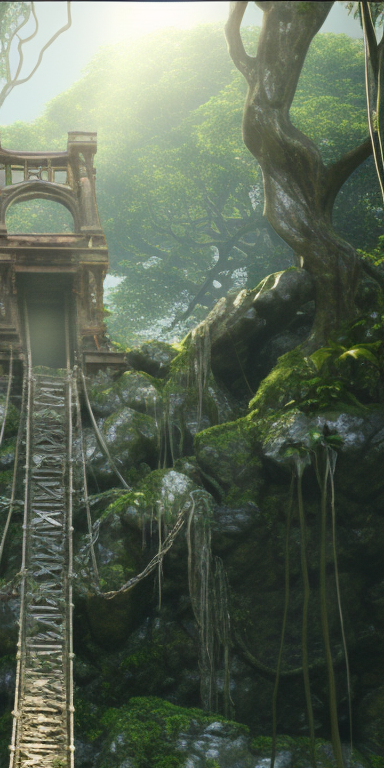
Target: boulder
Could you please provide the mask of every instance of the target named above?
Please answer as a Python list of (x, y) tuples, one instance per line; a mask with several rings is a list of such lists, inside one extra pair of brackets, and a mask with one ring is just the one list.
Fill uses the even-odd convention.
[(248, 501), (254, 502), (262, 482), (262, 469), (256, 432), (253, 424), (245, 417), (236, 421), (208, 429), (196, 435), (194, 445), (197, 462), (206, 479), (210, 478), (220, 486), (226, 494), (226, 503), (232, 505), (244, 504)]
[(307, 312), (297, 313), (313, 299), (313, 285), (311, 277), (305, 270), (293, 267), (285, 271), (273, 274), (266, 278), (253, 290), (243, 290), (235, 295), (231, 293), (221, 299), (203, 322), (193, 331), (196, 336), (209, 333), (211, 352), (211, 365), (214, 376), (225, 385), (233, 394), (240, 396), (255, 391), (260, 380), (260, 372), (257, 367), (258, 354), (269, 340), (283, 327), (289, 330), (289, 324), (293, 322), (295, 331), (291, 337), (285, 339), (285, 349), (296, 347), (298, 328), (302, 325), (305, 329), (300, 338), (309, 330), (309, 316)]
[(110, 415), (119, 409), (125, 406), (137, 411), (154, 417), (160, 418), (161, 412), (161, 396), (157, 389), (154, 385), (153, 380), (150, 376), (134, 371), (127, 371), (120, 376), (115, 382), (108, 381), (107, 386), (103, 386), (104, 382), (101, 382), (102, 386), (93, 383), (90, 394), (91, 405), (95, 415), (104, 418)]
[(140, 531), (128, 537), (120, 519), (120, 514), (116, 513), (113, 504), (93, 526), (93, 545), (98, 575), (97, 580), (93, 569), (89, 537), (87, 533), (77, 534), (75, 539), (74, 562), (76, 577), (74, 585), (76, 599), (81, 602), (86, 622), (93, 638), (101, 647), (113, 649), (125, 642), (127, 635), (140, 623), (142, 616), (140, 607), (143, 601), (143, 591), (141, 583), (136, 589), (117, 596), (111, 600), (106, 600), (95, 593), (95, 580), (102, 592), (117, 590), (143, 569), (143, 557)]
[(95, 763), (95, 768), (124, 768), (137, 766), (176, 765), (185, 768), (254, 768), (254, 760), (249, 748), (249, 738), (245, 727), (233, 722), (228, 722), (200, 710), (181, 707), (159, 698), (142, 696), (137, 698), (131, 698), (128, 704), (120, 709), (110, 708), (101, 719), (104, 732), (102, 751)]
[[(123, 475), (133, 468), (138, 468), (144, 463), (152, 467), (156, 467), (158, 456), (158, 431), (155, 420), (149, 416), (138, 412), (128, 407), (122, 407), (102, 422), (102, 431), (105, 442), (118, 469)], [(93, 430), (87, 428), (84, 432), (87, 462), (90, 470), (89, 475), (92, 483), (92, 474), (102, 487), (110, 486), (117, 483), (116, 475), (108, 460), (101, 449)]]
[(171, 469), (166, 470), (154, 470), (139, 484), (135, 499), (130, 501), (120, 512), (121, 520), (127, 526), (141, 530), (143, 525), (149, 521), (156, 520), (160, 511), (164, 525), (172, 526), (180, 512), (187, 505), (190, 509), (195, 502), (196, 513), (201, 509), (211, 509), (215, 503), (207, 491), (199, 486), (185, 474)]
[(159, 341), (151, 341), (143, 344), (137, 348), (130, 350), (127, 354), (127, 358), (128, 362), (135, 370), (144, 372), (156, 378), (165, 378), (169, 372), (171, 362), (178, 354), (177, 350), (165, 342)]
[(234, 724), (230, 724), (220, 721), (215, 721), (203, 728), (196, 727), (198, 724), (191, 724), (189, 731), (181, 732), (176, 743), (176, 750), (186, 755), (185, 768), (208, 768), (211, 764), (226, 768), (255, 768), (255, 760), (249, 749), (249, 738), (241, 730), (237, 734)]
[(193, 451), (193, 440), (196, 434), (212, 426), (232, 420), (242, 413), (239, 405), (225, 387), (218, 384), (210, 370), (209, 335), (203, 330), (202, 335), (193, 333), (188, 335), (183, 342), (179, 353), (172, 363), (170, 375), (163, 390), (163, 405), (165, 436), (173, 463), (181, 457), (191, 455)]
[(344, 410), (326, 411), (311, 415), (295, 410), (281, 416), (276, 420), (271, 420), (269, 427), (261, 425), (263, 432), (262, 455), (268, 462), (281, 467), (287, 464), (287, 457), (294, 446), (300, 446), (310, 454), (316, 446), (316, 442), (325, 434), (331, 436), (337, 449), (336, 477), (338, 495), (342, 494), (345, 498), (362, 503), (370, 502), (374, 510), (379, 510), (384, 501), (384, 477), (381, 471), (384, 461), (384, 408), (380, 406), (366, 410), (347, 406)]

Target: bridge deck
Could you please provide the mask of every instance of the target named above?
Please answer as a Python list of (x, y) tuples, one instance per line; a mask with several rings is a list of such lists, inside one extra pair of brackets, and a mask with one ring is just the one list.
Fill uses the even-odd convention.
[(70, 377), (34, 375), (29, 375), (28, 412), (26, 443), (26, 463), (21, 602), (16, 689), (10, 768), (73, 768), (74, 761), (73, 732), (72, 633), (72, 466), (71, 456), (72, 428), (71, 384)]

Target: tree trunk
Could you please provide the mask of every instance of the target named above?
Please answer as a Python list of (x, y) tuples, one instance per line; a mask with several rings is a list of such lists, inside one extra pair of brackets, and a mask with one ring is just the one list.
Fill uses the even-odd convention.
[(356, 313), (354, 300), (359, 274), (359, 259), (354, 249), (337, 235), (332, 226), (332, 207), (339, 189), (352, 172), (372, 152), (370, 139), (329, 167), (325, 167), (316, 144), (291, 124), (289, 113), (305, 58), (311, 41), (322, 25), (334, 2), (257, 2), (265, 13), (256, 57), (248, 56), (241, 41), (240, 26), (247, 2), (232, 3), (226, 30), (230, 53), (236, 65), (249, 83), (243, 118), (243, 136), (245, 144), (260, 164), (264, 178), (265, 208), (264, 213), (279, 236), (286, 241), (299, 257), (302, 265), (314, 278), (315, 286), (316, 311), (313, 329), (307, 346), (309, 350), (323, 345), (342, 320), (350, 321)]

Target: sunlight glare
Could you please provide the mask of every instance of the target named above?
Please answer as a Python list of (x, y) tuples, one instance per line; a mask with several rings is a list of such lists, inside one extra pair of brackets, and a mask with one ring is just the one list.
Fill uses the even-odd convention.
[(186, 29), (198, 24), (216, 20), (227, 13), (228, 2), (109, 2), (108, 7), (108, 15), (103, 21), (103, 26), (108, 40), (118, 41), (126, 38), (137, 37), (148, 34), (163, 27), (174, 27)]

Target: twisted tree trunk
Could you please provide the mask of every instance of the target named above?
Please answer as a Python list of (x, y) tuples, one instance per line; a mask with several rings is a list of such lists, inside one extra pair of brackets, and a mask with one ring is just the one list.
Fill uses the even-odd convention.
[(263, 22), (256, 58), (246, 54), (241, 38), (240, 27), (247, 2), (235, 2), (230, 4), (230, 15), (225, 29), (231, 58), (249, 83), (243, 118), (243, 136), (245, 144), (260, 164), (263, 173), (265, 197), (265, 214), (275, 230), (291, 247), (299, 257), (303, 267), (314, 277), (315, 287), (316, 311), (314, 325), (307, 345), (309, 350), (323, 345), (342, 320), (351, 320), (356, 312), (354, 300), (359, 274), (359, 259), (353, 247), (337, 235), (332, 226), (332, 209), (338, 191), (349, 176), (373, 151), (370, 138), (333, 164), (325, 166), (316, 145), (291, 123), (289, 113), (309, 45), (327, 17), (334, 2), (284, 2), (280, 1), (256, 2), (264, 12)]

